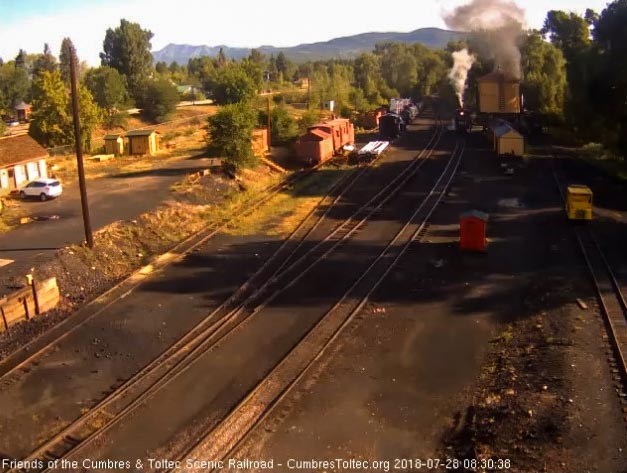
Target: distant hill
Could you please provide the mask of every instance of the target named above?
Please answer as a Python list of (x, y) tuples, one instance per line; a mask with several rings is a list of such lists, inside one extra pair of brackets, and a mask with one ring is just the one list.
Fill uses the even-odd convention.
[[(387, 42), (420, 43), (432, 48), (443, 48), (449, 41), (463, 38), (465, 34), (436, 28), (423, 28), (407, 33), (390, 32), (379, 33), (373, 32), (337, 38), (324, 42), (302, 44), (292, 47), (279, 48), (271, 46), (262, 46), (257, 48), (266, 55), (277, 54), (281, 51), (290, 59), (297, 62), (303, 62), (309, 60), (337, 58), (352, 58), (363, 52), (372, 51), (377, 43)], [(180, 64), (186, 64), (190, 58), (205, 56), (215, 57), (222, 47), (227, 57), (235, 59), (240, 59), (249, 55), (251, 48), (233, 48), (225, 45), (213, 46), (200, 46), (169, 44), (161, 50), (152, 52), (155, 62), (163, 61), (169, 64), (174, 61)]]

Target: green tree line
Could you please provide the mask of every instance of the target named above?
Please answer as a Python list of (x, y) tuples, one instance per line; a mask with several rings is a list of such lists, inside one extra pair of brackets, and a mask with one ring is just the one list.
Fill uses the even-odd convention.
[[(123, 110), (134, 105), (142, 109), (146, 118), (155, 122), (167, 119), (181, 98), (176, 85), (192, 86), (187, 98), (196, 99), (209, 95), (218, 105), (245, 104), (252, 108), (259, 92), (269, 89), (281, 91), (273, 97), (274, 103), (305, 102), (312, 111), (320, 109), (324, 101), (331, 99), (336, 102), (336, 113), (349, 117), (387, 103), (390, 98), (402, 96), (416, 97), (437, 94), (454, 105), (456, 101), (448, 76), (452, 63), (451, 52), (467, 47), (478, 59), (470, 71), (466, 100), (471, 104), (476, 101), (476, 78), (495, 69), (487, 33), (476, 33), (441, 50), (430, 49), (420, 44), (379, 43), (374, 50), (351, 59), (333, 59), (295, 64), (282, 53), (267, 56), (255, 49), (244, 59), (237, 61), (228, 58), (221, 49), (217, 57), (191, 58), (186, 65), (154, 63), (150, 53), (153, 34), (136, 23), (122, 19), (117, 27), (108, 29), (105, 34), (100, 67), (90, 69), (80, 66), (81, 101), (85, 103), (85, 126), (115, 125)], [(571, 12), (548, 11), (543, 30), (523, 32), (520, 37), (522, 87), (525, 109), (546, 115), (554, 122), (570, 128), (580, 139), (601, 141), (616, 151), (626, 152), (627, 64), (624, 60), (627, 44), (627, 0), (614, 0), (599, 14), (589, 10), (583, 17)], [(21, 100), (35, 103), (31, 134), (47, 145), (69, 143), (72, 139), (67, 123), (70, 40), (65, 38), (57, 60), (46, 44), (41, 54), (28, 54), (23, 50), (12, 60), (0, 63), (0, 114), (10, 117), (13, 106)], [(285, 142), (294, 138), (298, 128), (284, 108), (278, 107), (273, 112), (275, 141)], [(305, 78), (310, 82), (306, 91), (294, 84)], [(236, 114), (241, 108), (226, 109)]]

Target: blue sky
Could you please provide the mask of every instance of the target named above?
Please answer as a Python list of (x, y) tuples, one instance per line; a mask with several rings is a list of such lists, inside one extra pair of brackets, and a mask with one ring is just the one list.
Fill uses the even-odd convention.
[[(443, 27), (442, 13), (467, 2), (460, 0), (395, 0), (389, 3), (395, 7), (381, 12), (381, 5), (388, 5), (380, 0), (342, 0), (328, 4), (324, 2), (313, 3), (319, 8), (308, 8), (307, 3), (294, 0), (217, 0), (186, 0), (182, 2), (167, 0), (0, 0), (0, 56), (6, 60), (13, 58), (21, 47), (28, 52), (42, 52), (44, 42), (48, 42), (56, 56), (64, 36), (71, 37), (81, 58), (96, 66), (106, 29), (118, 25), (121, 18), (136, 21), (154, 33), (153, 49), (159, 49), (170, 43), (242, 46), (253, 47), (262, 45), (289, 46), (305, 42), (322, 41), (337, 37), (372, 31), (406, 31), (429, 26)], [(548, 8), (583, 12), (587, 6), (602, 11), (608, 0), (554, 0), (550, 2), (534, 0), (517, 2), (525, 8), (529, 27), (540, 28)]]

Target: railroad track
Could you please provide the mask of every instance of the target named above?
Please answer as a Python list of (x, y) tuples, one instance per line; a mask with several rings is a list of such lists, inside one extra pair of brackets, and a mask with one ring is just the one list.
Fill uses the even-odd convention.
[[(181, 466), (165, 470), (169, 473), (189, 473), (185, 459), (209, 459), (216, 461), (232, 458), (234, 453), (303, 378), (364, 307), (372, 294), (376, 291), (410, 246), (421, 239), (423, 232), (436, 208), (447, 192), (461, 161), (466, 144), (458, 142), (446, 166), (429, 193), (400, 230), (357, 281), (349, 288), (343, 296), (255, 388), (224, 420), (204, 434), (179, 460)], [(220, 471), (216, 468), (200, 471)]]
[[(614, 359), (610, 361), (617, 366), (612, 374), (618, 374), (622, 380), (624, 386), (627, 385), (627, 305), (622, 290), (611, 266), (605, 255), (599, 242), (590, 226), (592, 222), (583, 227), (579, 226), (574, 228), (575, 237), (584, 260), (592, 282), (610, 344), (614, 353)], [(566, 204), (563, 185), (555, 165), (554, 158), (552, 158), (552, 169), (553, 177), (560, 194), (562, 204)]]
[[(199, 356), (224, 338), (262, 306), (255, 303), (262, 296), (272, 292), (272, 283), (283, 281), (298, 268), (302, 271), (301, 276), (340, 243), (348, 239), (364, 222), (396, 193), (419, 169), (426, 154), (430, 154), (442, 135), (442, 129), (439, 125), (429, 143), (431, 150), (426, 149), (414, 158), (410, 165), (347, 220), (330, 233), (325, 240), (319, 243), (298, 258), (298, 251), (311, 233), (326, 217), (328, 213), (347, 191), (370, 168), (366, 167), (357, 169), (343, 181), (337, 184), (334, 189), (344, 186), (338, 196), (331, 191), (320, 202), (326, 210), (311, 227), (304, 222), (315, 218), (315, 208), (276, 252), (236, 293), (163, 354), (111, 393), (101, 402), (23, 459), (27, 461), (59, 459), (79, 453), (93, 439), (107, 430), (188, 366)], [(290, 284), (285, 284), (272, 294), (287, 288)], [(352, 224), (348, 231), (345, 223), (350, 220)], [(295, 241), (299, 241), (293, 249), (288, 247)], [(15, 469), (9, 471), (27, 471)]]
[[(9, 356), (0, 361), (0, 381), (19, 370), (24, 368), (35, 359), (41, 356), (74, 331), (105, 310), (121, 298), (125, 297), (145, 280), (141, 277), (136, 277), (142, 272), (139, 270), (90, 302), (87, 306), (50, 329), (46, 336), (40, 337), (25, 345)], [(167, 252), (181, 258), (198, 248), (225, 229), (235, 221), (250, 214), (263, 205), (270, 201), (281, 192), (291, 188), (298, 182), (327, 165), (328, 161), (310, 168), (297, 172), (280, 182), (266, 189), (264, 196), (251, 204), (246, 202), (241, 205), (232, 216), (224, 218), (177, 244)], [(90, 311), (91, 304), (98, 304), (96, 310)], [(166, 264), (173, 262), (169, 260)]]

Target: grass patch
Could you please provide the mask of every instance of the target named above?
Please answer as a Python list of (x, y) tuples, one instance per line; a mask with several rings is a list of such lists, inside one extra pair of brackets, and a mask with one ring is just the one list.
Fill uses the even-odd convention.
[(512, 341), (514, 337), (513, 328), (511, 325), (508, 325), (507, 329), (500, 334), (498, 338), (498, 340), (505, 344), (510, 344)]
[(350, 171), (346, 169), (319, 171), (299, 182), (290, 190), (278, 194), (266, 204), (253, 213), (238, 220), (228, 227), (226, 232), (231, 235), (244, 236), (258, 234), (264, 234), (284, 237), (294, 231), (298, 225), (315, 207), (337, 181)]
[[(126, 174), (153, 169), (167, 162), (193, 156), (205, 151), (207, 143), (191, 140), (174, 150), (162, 150), (155, 156), (125, 156), (113, 158), (102, 162), (92, 161), (88, 157), (84, 159), (85, 176), (89, 180), (115, 175)], [(56, 158), (52, 161), (54, 177), (61, 180), (65, 185), (78, 180), (77, 161), (74, 155)]]
[(15, 201), (12, 198), (8, 197), (2, 199), (2, 205), (0, 205), (0, 234), (5, 233), (13, 229), (18, 225), (19, 215), (18, 216), (19, 203)]

